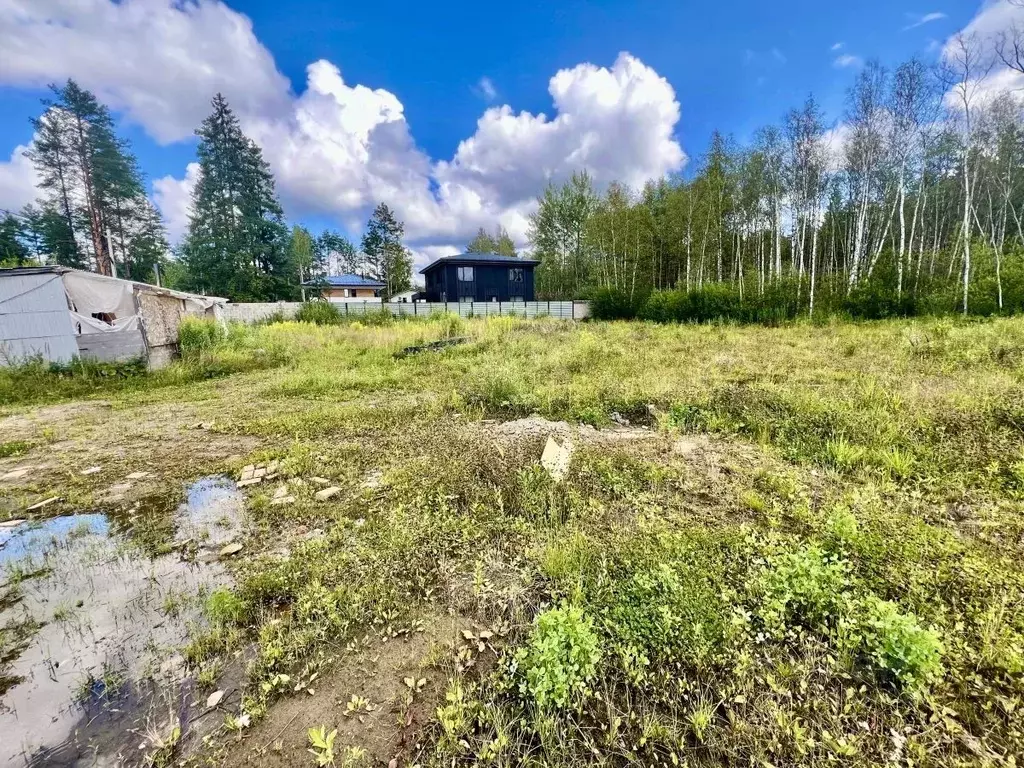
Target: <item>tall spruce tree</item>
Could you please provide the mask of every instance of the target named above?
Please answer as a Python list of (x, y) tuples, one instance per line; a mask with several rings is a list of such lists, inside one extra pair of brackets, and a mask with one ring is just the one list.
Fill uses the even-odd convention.
[(375, 209), (368, 223), (366, 232), (362, 240), (362, 249), (365, 256), (365, 268), (366, 276), (384, 283), (383, 299), (386, 301), (396, 294), (408, 290), (411, 285), (412, 258), (402, 243), (404, 232), (404, 226), (385, 203), (381, 203)]
[(182, 259), (187, 271), (186, 283), (191, 289), (232, 299), (254, 301), (292, 298), (298, 295), (298, 276), (290, 274), (288, 253), (289, 235), (275, 191), (274, 179), (259, 147), (242, 132), (238, 121), (223, 95), (217, 94), (212, 101), (213, 111), (196, 131), (201, 141), (197, 150), (200, 172), (193, 193), (189, 227), (182, 249)]

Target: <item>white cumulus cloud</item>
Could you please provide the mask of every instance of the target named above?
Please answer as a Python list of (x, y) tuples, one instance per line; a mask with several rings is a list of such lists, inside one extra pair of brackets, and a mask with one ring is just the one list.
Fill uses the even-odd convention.
[(174, 243), (180, 242), (187, 230), (192, 192), (198, 180), (199, 164), (194, 162), (188, 164), (183, 180), (170, 175), (153, 180), (153, 200), (161, 211), (170, 241)]
[[(461, 142), (452, 159), (431, 159), (416, 145), (400, 98), (387, 90), (347, 82), (337, 64), (322, 59), (309, 65), (304, 89), (296, 94), (254, 32), (250, 20), (218, 0), (0, 0), (0, 85), (35, 87), (72, 76), (164, 144), (187, 139), (209, 110), (209, 99), (218, 90), (226, 95), (247, 133), (260, 144), (275, 174), (286, 211), (290, 216), (332, 215), (349, 230), (358, 232), (375, 203), (388, 202), (405, 222), (410, 244), (422, 256), (461, 246), (481, 226), (503, 225), (522, 246), (536, 196), (549, 181), (559, 182), (577, 170), (587, 169), (600, 185), (616, 179), (633, 185), (680, 169), (687, 159), (674, 134), (681, 111), (672, 86), (632, 54), (622, 53), (610, 67), (584, 63), (557, 72), (548, 83), (554, 109), (551, 115), (515, 112), (510, 105), (493, 106), (482, 113), (474, 133)], [(191, 164), (182, 178), (166, 177), (153, 181), (154, 197), (166, 219), (172, 238), (179, 238), (187, 222), (187, 204), (197, 169)], [(6, 178), (22, 178), (24, 167), (0, 163), (0, 191)], [(498, 97), (494, 84), (484, 78), (476, 85), (488, 99)]]
[(28, 147), (19, 145), (14, 149), (8, 162), (0, 162), (0, 211), (5, 210), (15, 212), (36, 198), (36, 172), (31, 162), (24, 154)]
[(288, 107), (288, 80), (277, 71), (272, 55), (256, 40), (250, 20), (219, 1), (203, 0), (0, 0), (0, 81), (7, 85), (39, 87), (72, 76), (108, 104), (143, 126), (158, 141), (166, 143), (189, 137), (208, 111), (211, 96), (221, 90), (240, 114), (263, 114)]

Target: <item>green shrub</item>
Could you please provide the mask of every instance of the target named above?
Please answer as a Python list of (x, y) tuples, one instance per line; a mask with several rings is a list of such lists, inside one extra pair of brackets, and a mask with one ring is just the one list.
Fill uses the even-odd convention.
[(332, 325), (339, 324), (342, 320), (342, 316), (338, 309), (333, 303), (326, 301), (311, 301), (303, 304), (296, 313), (295, 318), (298, 322), (305, 322), (320, 325)]
[(599, 638), (595, 632), (592, 621), (580, 607), (564, 605), (541, 613), (527, 645), (516, 654), (516, 662), (525, 678), (521, 685), (521, 692), (531, 697), (540, 708), (565, 708), (574, 700), (586, 695), (602, 655)]
[(226, 338), (227, 332), (223, 324), (213, 319), (188, 316), (181, 320), (178, 333), (179, 353), (184, 360), (198, 360), (203, 353), (211, 349)]
[(828, 555), (813, 544), (800, 550), (776, 557), (761, 582), (762, 600), (759, 611), (760, 617), (767, 627), (781, 630), (794, 625), (822, 631), (835, 624), (847, 612), (846, 593), (849, 586), (849, 569), (845, 561), (833, 555)]
[(871, 661), (877, 668), (890, 675), (907, 690), (915, 691), (924, 687), (941, 675), (942, 670), (941, 659), (943, 648), (939, 635), (936, 631), (921, 626), (914, 615), (901, 613), (897, 605), (870, 595), (865, 601), (862, 631), (866, 651)]
[(642, 302), (622, 290), (610, 288), (596, 290), (590, 299), (590, 309), (591, 317), (598, 320), (636, 319)]

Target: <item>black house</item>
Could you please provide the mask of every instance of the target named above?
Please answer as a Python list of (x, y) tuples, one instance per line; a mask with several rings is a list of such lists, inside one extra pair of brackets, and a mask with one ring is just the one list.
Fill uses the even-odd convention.
[(534, 269), (539, 262), (522, 258), (503, 256), (491, 253), (466, 253), (440, 258), (420, 271), (425, 277), (425, 294), (429, 302), (449, 301), (454, 302), (535, 301), (534, 280)]

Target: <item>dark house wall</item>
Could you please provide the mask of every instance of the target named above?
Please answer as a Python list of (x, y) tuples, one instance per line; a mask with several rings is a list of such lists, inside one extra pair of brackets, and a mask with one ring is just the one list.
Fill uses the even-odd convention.
[[(425, 274), (425, 291), (428, 301), (459, 301), (461, 297), (468, 296), (474, 301), (510, 301), (512, 297), (512, 286), (509, 281), (509, 269), (514, 268), (523, 269), (522, 290), (517, 298), (527, 301), (535, 301), (533, 264), (513, 265), (499, 264), (495, 265), (487, 264), (464, 265), (452, 264), (442, 264)], [(472, 266), (474, 270), (474, 282), (469, 285), (458, 280), (458, 266)]]

